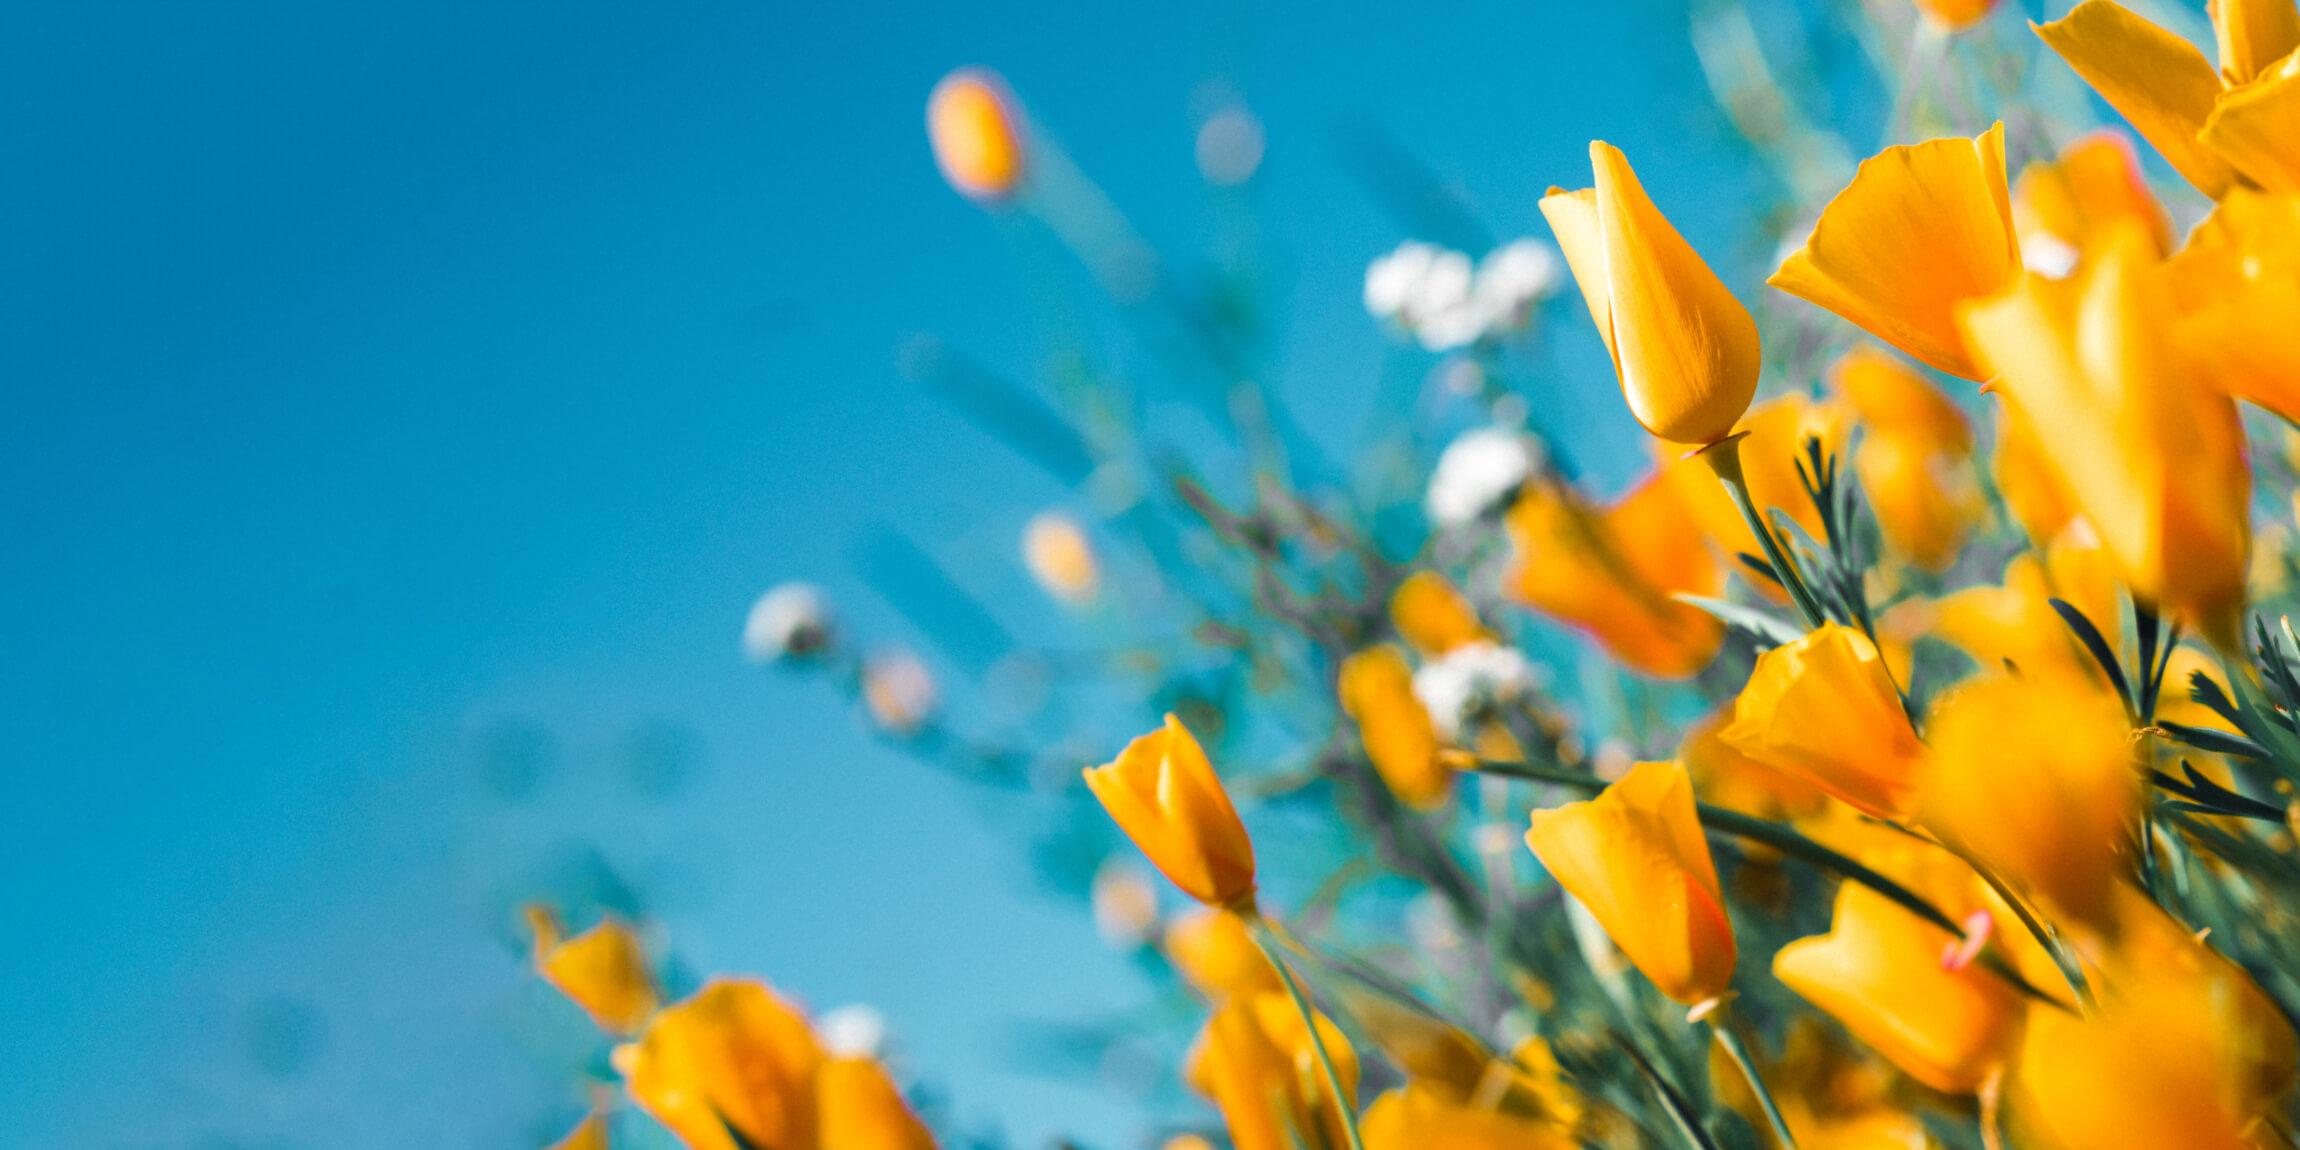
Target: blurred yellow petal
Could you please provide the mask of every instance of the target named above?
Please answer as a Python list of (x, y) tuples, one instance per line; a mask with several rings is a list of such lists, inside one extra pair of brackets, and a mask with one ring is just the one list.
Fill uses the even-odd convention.
[(1853, 466), (1889, 550), (1930, 571), (1942, 571), (1954, 562), (1967, 536), (1983, 515), (1986, 505), (1970, 465), (1972, 434), (1969, 420), (1948, 396), (1915, 371), (1885, 354), (1865, 346), (1840, 358), (1831, 370), (1832, 386), (1848, 400), (1869, 432), (1854, 453)]
[(2231, 86), (2246, 83), (2300, 46), (2300, 12), (2291, 0), (2209, 0), (2208, 7), (2213, 23), (2221, 72)]
[(1328, 1018), (1315, 1014), (1318, 1035), (1332, 1059), (1346, 1097), (1337, 1102), (1327, 1088), (1307, 1026), (1285, 994), (1255, 994), (1233, 998), (1216, 1010), (1187, 1056), (1184, 1079), (1221, 1111), (1235, 1150), (1289, 1150), (1301, 1146), (1344, 1146), (1342, 1107), (1354, 1110), (1359, 1067), (1354, 1049)]
[(1972, 380), (1985, 378), (1965, 350), (1954, 316), (1960, 303), (2000, 292), (2020, 268), (2020, 251), (2012, 224), (2001, 123), (1974, 139), (1948, 138), (1892, 147), (1862, 163), (1851, 184), (1826, 207), (1804, 246), (1787, 260), (1767, 283), (1837, 314), (1931, 366)]
[(1547, 486), (1531, 487), (1505, 519), (1518, 558), (1507, 585), (1515, 599), (1583, 632), (1628, 666), (1658, 678), (1686, 678), (1706, 666), (1723, 642), (1723, 626), (1702, 610), (1672, 598), (1678, 592), (1713, 597), (1723, 591), (1723, 570), (1702, 539), (1675, 483), (1657, 475), (1647, 478), (1608, 509), (1592, 513), (1569, 502), (1572, 496)]
[(1631, 412), (1648, 431), (1665, 440), (1688, 445), (1710, 444), (1728, 435), (1752, 399), (1760, 364), (1759, 336), (1752, 317), (1653, 204), (1621, 151), (1600, 141), (1590, 145), (1595, 189), (1575, 193), (1554, 192), (1541, 203), (1610, 351)]
[(1174, 715), (1168, 715), (1160, 729), (1133, 740), (1112, 763), (1083, 771), (1088, 788), (1145, 856), (1181, 890), (1207, 905), (1250, 908), (1256, 886), (1253, 848), (1222, 784), (1196, 739)]
[(2239, 188), (2226, 196), (2164, 268), (2179, 317), (2175, 329), (2183, 354), (2220, 389), (2291, 420), (2300, 417), (2300, 341), (2290, 338), (2291, 316), (2300, 315), (2300, 195), (2259, 193)]
[(1717, 996), (1729, 986), (1736, 959), (1735, 943), (1708, 846), (1698, 822), (1692, 786), (1684, 768), (1672, 761), (1639, 763), (1595, 799), (1532, 813), (1527, 843), (1554, 879), (1585, 905), (1615, 943), (1664, 995), (1691, 1006)]
[(1521, 1115), (1452, 1098), (1415, 1083), (1380, 1095), (1365, 1112), (1360, 1126), (1366, 1150), (1573, 1150), (1580, 1143), (1546, 1119)]
[(543, 978), (583, 1009), (604, 1031), (617, 1035), (636, 1034), (660, 1004), (641, 941), (629, 926), (611, 918), (572, 938), (559, 938), (556, 920), (538, 908), (529, 913), (537, 928), (535, 964)]
[(1720, 734), (1732, 719), (1732, 708), (1729, 704), (1694, 724), (1681, 742), (1678, 758), (1686, 767), (1699, 794), (1710, 803), (1765, 819), (1791, 820), (1819, 813), (1829, 800), (1826, 793), (1805, 780), (1758, 761), (1724, 741)]
[(2123, 710), (2107, 691), (2083, 680), (2031, 675), (1988, 678), (1961, 686), (1940, 701), (1927, 724), (1930, 760), (1920, 807), (1924, 824), (2045, 902), (2055, 913), (2086, 921), (2105, 922), (2114, 885), (2130, 868), (2128, 848), (2139, 812), (2141, 775)]
[(2138, 222), (2150, 236), (2160, 254), (2171, 251), (2174, 243), (2170, 220), (2150, 189), (2129, 139), (2121, 130), (2105, 129), (2086, 134), (2064, 147), (2055, 160), (2029, 164), (2013, 187), (2013, 218), (2029, 267), (2038, 268), (2042, 253), (2056, 245), (2071, 269), (2076, 257), (2122, 221)]
[(966, 196), (983, 201), (1003, 200), (1017, 191), (1024, 174), (1024, 153), (1014, 106), (1001, 80), (993, 73), (979, 69), (961, 69), (942, 78), (929, 97), (927, 116), (930, 142), (938, 165), (949, 184)]
[(809, 1025), (799, 1011), (755, 980), (712, 979), (691, 998), (659, 1012), (626, 1056), (627, 1088), (633, 1100), (693, 1150), (739, 1150), (730, 1126), (750, 1145), (811, 1150), (819, 1145), (817, 1076), (824, 1057)]
[(1471, 643), (1491, 640), (1491, 635), (1480, 622), (1472, 605), (1444, 576), (1432, 571), (1419, 571), (1401, 582), (1389, 601), (1390, 617), (1400, 636), (1424, 656), (1440, 656)]
[(1763, 652), (1735, 704), (1735, 718), (1720, 734), (1723, 741), (1758, 761), (1801, 778), (1875, 817), (1893, 818), (1909, 812), (1923, 767), (1922, 750), (1877, 647), (1859, 631), (1831, 622), (1796, 641)]
[(2085, 0), (2060, 20), (2035, 26), (2036, 33), (2103, 97), (2187, 180), (2207, 195), (2218, 199), (2236, 179), (2229, 165), (2197, 140), (2223, 87), (2211, 63), (2193, 45), (2110, 0)]
[(1453, 771), (1440, 756), (1443, 746), (1429, 712), (1414, 691), (1412, 670), (1399, 648), (1386, 644), (1347, 656), (1340, 669), (1338, 693), (1343, 711), (1356, 722), (1365, 752), (1389, 790), (1409, 806), (1424, 810), (1436, 808), (1450, 794)]
[(2255, 184), (2272, 191), (2300, 191), (2300, 59), (2291, 59), (2248, 83), (2221, 96), (2200, 132), (2201, 142)]
[(868, 1058), (838, 1057), (825, 1061), (819, 1076), (822, 1150), (934, 1150), (936, 1142), (880, 1064)]
[(2073, 533), (2052, 544), (2045, 552), (2017, 554), (2007, 561), (2001, 584), (1966, 587), (1939, 600), (1932, 630), (1934, 636), (1963, 650), (1986, 670), (1997, 670), (2009, 661), (2022, 675), (2060, 678), (2106, 685), (2105, 677), (2049, 602), (2055, 597), (2070, 603), (2104, 628), (2117, 614), (2120, 595), (2110, 561), (2096, 543), (2076, 539)]
[(1244, 993), (1283, 991), (1281, 979), (1250, 935), (1246, 922), (1233, 912), (1203, 906), (1177, 918), (1164, 933), (1164, 949), (1169, 960), (1190, 984), (1215, 1002)]
[(2074, 279), (2055, 282), (2031, 275), (2001, 296), (1969, 308), (1963, 317), (1974, 346), (2000, 375), (1998, 392), (2036, 426), (2044, 453), (2113, 558), (2132, 592), (2213, 632), (2227, 632), (2242, 607), (2249, 546), (2248, 503), (2250, 483), (2243, 433), (2232, 403), (2209, 390), (2176, 360), (2170, 336), (2171, 301), (2141, 232), (2127, 227), (2103, 242), (2100, 251)]
[[(1850, 436), (1851, 422), (1846, 405), (1832, 400), (1817, 400), (1801, 392), (1789, 392), (1753, 406), (1739, 428), (1747, 435), (1740, 443), (1739, 455), (1750, 496), (1759, 507), (1786, 514), (1817, 539), (1823, 531), (1819, 515), (1804, 491), (1798, 473), (1798, 462), (1806, 458), (1808, 440), (1818, 440), (1825, 455), (1842, 455)], [(1763, 550), (1713, 469), (1701, 460), (1684, 458), (1681, 452), (1657, 453), (1657, 467), (1700, 528), (1728, 557), (1734, 554), (1762, 555)], [(1774, 584), (1759, 580), (1758, 589), (1776, 602), (1787, 602), (1786, 594)]]
[(2037, 431), (2015, 405), (2000, 402), (1995, 410), (1996, 440), (1991, 459), (1991, 473), (2009, 514), (2024, 530), (2033, 544), (2039, 546), (2061, 534), (2076, 515), (2075, 502), (2045, 452)]
[(595, 1113), (588, 1116), (562, 1140), (552, 1145), (548, 1150), (609, 1150), (608, 1128), (605, 1119), (600, 1115)]
[(1954, 32), (1963, 30), (1981, 21), (1997, 6), (1998, 0), (1916, 0), (1916, 7), (1927, 17), (1947, 31)]

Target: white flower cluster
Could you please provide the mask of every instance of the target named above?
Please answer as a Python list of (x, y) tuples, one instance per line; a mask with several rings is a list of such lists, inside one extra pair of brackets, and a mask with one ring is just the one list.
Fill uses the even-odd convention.
[(1495, 249), (1475, 263), (1465, 253), (1412, 240), (1369, 264), (1364, 285), (1365, 305), (1370, 313), (1409, 332), (1431, 351), (1444, 351), (1524, 329), (1539, 301), (1556, 290), (1560, 281), (1560, 260), (1545, 243), (1522, 238)]
[(1497, 427), (1484, 427), (1464, 433), (1445, 448), (1432, 471), (1425, 497), (1425, 509), (1431, 522), (1446, 529), (1468, 524), (1494, 511), (1531, 477), (1541, 458), (1540, 443), (1524, 433)]
[(1423, 665), (1413, 676), (1413, 690), (1430, 714), (1440, 736), (1450, 743), (1459, 742), (1464, 728), (1477, 722), (1494, 708), (1520, 699), (1537, 684), (1537, 670), (1517, 648), (1489, 642), (1469, 643)]

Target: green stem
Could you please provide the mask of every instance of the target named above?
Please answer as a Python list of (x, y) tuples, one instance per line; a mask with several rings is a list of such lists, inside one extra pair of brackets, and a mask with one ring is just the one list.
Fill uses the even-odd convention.
[(1768, 562), (1811, 628), (1821, 628), (1828, 621), (1825, 612), (1754, 503), (1744, 478), (1738, 454), (1740, 435), (1726, 439), (1697, 453), (1720, 478), (1749, 528), (1758, 540)]
[[(1696, 810), (1701, 823), (1711, 829), (1759, 842), (1834, 872), (1885, 897), (1932, 924), (1961, 937), (1965, 926), (1894, 880), (1782, 824), (1700, 802)], [(1591, 775), (1527, 764), (1480, 760), (1473, 769), (1479, 772), (1570, 787), (1592, 795), (1603, 791), (1608, 783)], [(1992, 971), (2031, 997), (2066, 1009), (2064, 1003), (2033, 985), (1996, 951), (1983, 952), (1980, 961)]]
[(1743, 1074), (1773, 1130), (1782, 1150), (1796, 1150), (1796, 1145), (1785, 1119), (1771, 1094), (1759, 1075), (1729, 1012), (1729, 1006), (1721, 1001), (1711, 1012), (1707, 1020), (1716, 1039)]
[(1349, 1150), (1365, 1150), (1350, 1095), (1345, 1091), (1317, 1024), (1317, 1017), (1275, 940), (1270, 922), (1256, 915), (1250, 935), (1257, 947), (1276, 970), (1302, 1020), (1309, 1035), (1313, 1051), (1341, 1119)]

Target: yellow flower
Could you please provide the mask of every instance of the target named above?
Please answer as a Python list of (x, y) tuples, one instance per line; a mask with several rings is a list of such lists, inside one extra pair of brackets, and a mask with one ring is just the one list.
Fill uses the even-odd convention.
[(2023, 528), (2033, 545), (2041, 546), (2062, 533), (2076, 515), (2074, 500), (2048, 458), (2038, 432), (2014, 405), (1998, 404), (1996, 414), (1996, 441), (1990, 467), (1998, 490), (2012, 518)]
[(825, 1150), (934, 1150), (936, 1140), (905, 1100), (883, 1067), (873, 1059), (857, 1057), (832, 1057), (822, 1064), (819, 1081), (821, 1145)]
[(1718, 996), (1728, 988), (1736, 961), (1735, 943), (1709, 849), (1699, 824), (1691, 783), (1683, 766), (1672, 762), (1641, 762), (1596, 798), (1533, 814), (1526, 842), (1555, 880), (1585, 906), (1623, 952), (1666, 995), (1690, 1006)]
[(1957, 308), (1966, 301), (1997, 294), (2020, 272), (2021, 260), (2006, 183), (2001, 123), (1974, 139), (1948, 138), (1892, 147), (1862, 163), (1850, 185), (1826, 206), (1805, 244), (1767, 281), (1770, 285), (1836, 313), (1914, 357), (1944, 372), (1976, 380), (1987, 378), (1965, 348), (1956, 323)]
[[(1899, 1069), (1934, 1089), (1954, 1093), (1972, 1092), (2008, 1056), (2022, 1016), (2022, 999), (2011, 984), (1977, 964), (1953, 966), (1945, 960), (1958, 938), (1863, 885), (1847, 882), (1839, 888), (1830, 932), (1789, 943), (1773, 960), (1774, 977), (1838, 1021)], [(1952, 915), (1974, 910), (1972, 871), (1951, 856), (1912, 842), (1906, 857), (1888, 871)]]
[(2060, 20), (2035, 27), (2038, 35), (2136, 129), (2178, 172), (2206, 194), (2218, 198), (2236, 180), (2229, 164), (2199, 139), (2222, 89), (2222, 80), (2196, 47), (2110, 0), (2085, 0)]
[(1491, 639), (1468, 600), (1443, 576), (1433, 571), (1420, 571), (1402, 581), (1388, 602), (1391, 619), (1400, 636), (1424, 656), (1441, 656), (1466, 645)]
[(1045, 512), (1034, 517), (1026, 527), (1023, 540), (1023, 552), (1026, 566), (1035, 580), (1056, 598), (1074, 606), (1094, 599), (1099, 587), (1098, 567), (1092, 546), (1084, 532), (1074, 520), (1058, 512)]
[(2291, 128), (2300, 113), (2300, 59), (2287, 58), (2270, 70), (2220, 96), (2198, 137), (2251, 183), (2278, 192), (2300, 191), (2300, 139)]
[(2131, 888), (2123, 889), (2119, 939), (2092, 976), (2099, 1008), (2088, 1017), (2042, 1008), (2033, 1009), (2019, 1057), (2011, 1115), (2027, 1144), (2050, 1150), (2091, 1150), (2108, 1145), (2243, 1150), (2257, 1147), (2256, 1125), (2292, 1083), (2295, 1049), (2290, 1023), (2243, 971), (2202, 944)]
[(962, 69), (946, 75), (930, 94), (927, 117), (929, 136), (938, 165), (947, 181), (965, 196), (982, 201), (1000, 201), (1014, 194), (1024, 177), (1024, 151), (1016, 113), (1002, 81), (994, 74), (982, 69)]
[(1363, 1117), (1360, 1130), (1367, 1150), (1571, 1150), (1578, 1145), (1570, 1134), (1544, 1118), (1516, 1113), (1452, 1097), (1414, 1082), (1376, 1098)]
[(2000, 669), (2008, 661), (2024, 676), (2052, 677), (2105, 685), (2105, 677), (2048, 600), (2056, 597), (2076, 607), (2108, 634), (2117, 615), (2119, 594), (2106, 553), (2090, 539), (2088, 530), (2067, 532), (2043, 551), (2018, 554), (2007, 561), (2001, 586), (1971, 586), (1940, 599), (1935, 609), (1934, 636), (1961, 649), (1985, 669)]
[(1340, 669), (1338, 693), (1343, 710), (1358, 724), (1361, 741), (1378, 774), (1398, 799), (1418, 809), (1433, 809), (1450, 794), (1453, 771), (1441, 758), (1442, 745), (1431, 717), (1413, 690), (1413, 673), (1402, 652), (1393, 645), (1381, 645), (1347, 656)]
[(636, 1034), (660, 1004), (641, 942), (629, 926), (611, 918), (572, 938), (562, 938), (558, 920), (546, 907), (530, 906), (525, 910), (534, 936), (534, 962), (539, 975), (589, 1014), (602, 1030), (619, 1035)]
[(1707, 445), (1727, 436), (1752, 399), (1760, 365), (1759, 335), (1750, 314), (1655, 207), (1620, 150), (1600, 141), (1590, 144), (1596, 186), (1572, 192), (1553, 188), (1540, 206), (1559, 243), (1612, 358), (1632, 414), (1653, 435), (1683, 445)]
[(1287, 1150), (1299, 1146), (1345, 1146), (1343, 1107), (1354, 1111), (1359, 1068), (1354, 1049), (1328, 1018), (1316, 1014), (1317, 1034), (1331, 1058), (1347, 1098), (1336, 1100), (1326, 1086), (1309, 1032), (1287, 995), (1263, 993), (1234, 997), (1216, 1010), (1190, 1052), (1184, 1068), (1186, 1082), (1212, 1101), (1222, 1114), (1235, 1150)]
[(1735, 720), (1720, 733), (1726, 743), (1755, 759), (1805, 780), (1874, 817), (1895, 818), (1908, 812), (1924, 760), (1921, 746), (1876, 646), (1859, 631), (1831, 622), (1794, 642), (1763, 652), (1735, 704)]
[(598, 1113), (589, 1115), (563, 1139), (553, 1145), (549, 1150), (609, 1150), (608, 1129), (605, 1119)]
[(1961, 687), (1938, 704), (1928, 725), (1930, 764), (1920, 805), (1925, 824), (2014, 882), (2041, 895), (2053, 909), (2091, 922), (2102, 919), (2119, 876), (2140, 800), (2140, 778), (2123, 710), (2105, 691), (2078, 679), (2036, 676), (1990, 678)]
[(1089, 789), (1138, 848), (1180, 889), (1207, 905), (1251, 908), (1255, 886), (1253, 848), (1224, 788), (1198, 742), (1174, 715), (1167, 715), (1162, 728), (1133, 740), (1112, 763), (1083, 771)]
[(1234, 995), (1284, 991), (1278, 973), (1252, 939), (1245, 919), (1231, 912), (1203, 906), (1174, 920), (1164, 935), (1164, 953), (1185, 979), (1209, 999), (1219, 1002)]
[(2023, 251), (2035, 268), (2050, 254), (2073, 268), (2079, 255), (2123, 220), (2137, 223), (2148, 233), (2160, 253), (2169, 252), (2174, 243), (2170, 220), (2150, 190), (2128, 137), (2119, 130), (2105, 129), (2087, 134), (2065, 146), (2055, 161), (2028, 164), (2012, 188), (2012, 214)]
[(1622, 663), (1657, 678), (1685, 678), (1705, 668), (1723, 641), (1723, 625), (1698, 608), (1671, 597), (1679, 592), (1714, 597), (1722, 592), (1724, 576), (1717, 560), (1700, 539), (1678, 487), (1658, 474), (1644, 480), (1612, 506), (1593, 514), (1568, 502), (1572, 497), (1544, 484), (1531, 487), (1507, 515), (1506, 524), (1519, 558), (1508, 582), (1512, 597), (1589, 635)]
[(739, 1150), (730, 1127), (751, 1145), (786, 1150), (815, 1150), (819, 1145), (817, 1076), (824, 1057), (809, 1025), (799, 1011), (756, 980), (713, 979), (692, 997), (659, 1012), (624, 1059), (627, 1088), (634, 1101), (680, 1138), (690, 1150)]
[(1716, 805), (1767, 819), (1788, 820), (1818, 814), (1829, 800), (1825, 793), (1807, 781), (1755, 760), (1724, 741), (1720, 734), (1732, 719), (1732, 707), (1726, 706), (1703, 718), (1687, 731), (1677, 754), (1693, 781), (1698, 794)]
[(2230, 192), (2164, 268), (2179, 317), (2175, 329), (2183, 351), (2200, 364), (2217, 387), (2290, 420), (2300, 417), (2300, 342), (2289, 338), (2290, 317), (2300, 313), (2300, 196), (2262, 194), (2239, 189)]
[(1915, 5), (1923, 15), (1950, 32), (1961, 31), (1981, 21), (1996, 7), (1998, 0), (1915, 0)]
[(1999, 393), (2038, 429), (2043, 451), (2137, 597), (2184, 614), (2214, 637), (2230, 636), (2243, 603), (2249, 540), (2247, 508), (2250, 484), (2243, 432), (2231, 401), (2209, 390), (2173, 357), (2166, 331), (2169, 304), (2142, 234), (2128, 225), (2102, 241), (2097, 256), (2067, 282), (2027, 276), (2003, 295), (1967, 309), (1963, 320), (1974, 347), (1999, 374)]
[(1874, 511), (1887, 548), (1921, 567), (1940, 573), (1954, 562), (1968, 534), (1985, 511), (1985, 502), (1969, 465), (1974, 441), (1969, 421), (1953, 401), (1921, 376), (1885, 354), (1863, 347), (1839, 359), (1830, 372), (1834, 388), (1847, 399), (1869, 431), (1854, 454), (1853, 467)]
[(2291, 0), (2214, 0), (2208, 6), (2212, 19), (2222, 74), (2230, 84), (2247, 83), (2300, 45), (2300, 12)]

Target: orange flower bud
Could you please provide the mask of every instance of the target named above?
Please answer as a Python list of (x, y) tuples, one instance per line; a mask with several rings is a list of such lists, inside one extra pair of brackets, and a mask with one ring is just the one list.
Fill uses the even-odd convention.
[(1690, 780), (1682, 766), (1669, 762), (1640, 763), (1594, 799), (1532, 814), (1527, 843), (1556, 881), (1583, 904), (1627, 956), (1667, 996), (1690, 1006), (1718, 996), (1728, 988), (1736, 962), (1735, 944), (1710, 852), (1699, 823)]
[(1420, 571), (1402, 581), (1389, 600), (1390, 617), (1400, 636), (1424, 656), (1439, 657), (1467, 644), (1491, 639), (1468, 600), (1443, 576), (1433, 571)]
[(1378, 774), (1399, 800), (1419, 809), (1433, 809), (1450, 793), (1453, 771), (1441, 758), (1442, 745), (1430, 715), (1413, 690), (1413, 673), (1400, 649), (1385, 644), (1346, 657), (1340, 670), (1338, 693), (1343, 710), (1358, 724), (1361, 741)]
[(660, 1004), (641, 943), (631, 927), (611, 918), (574, 937), (561, 939), (559, 923), (547, 908), (532, 905), (525, 910), (534, 936), (534, 963), (540, 976), (588, 1013), (601, 1029), (616, 1035), (636, 1034)]
[(1183, 1071), (1186, 1081), (1220, 1109), (1236, 1150), (1286, 1150), (1298, 1146), (1345, 1146), (1343, 1107), (1354, 1110), (1359, 1067), (1355, 1051), (1329, 1018), (1316, 1014), (1317, 1031), (1348, 1097), (1336, 1101), (1326, 1085), (1307, 1026), (1286, 995), (1265, 993), (1236, 997), (1217, 1009), (1190, 1052)]
[(1914, 797), (1923, 751), (1876, 646), (1857, 630), (1831, 622), (1796, 641), (1762, 653), (1735, 705), (1735, 719), (1720, 733), (1723, 741), (1755, 759), (1805, 780), (1869, 814), (1888, 819), (1906, 813)]
[(1699, 536), (1678, 488), (1658, 475), (1646, 479), (1612, 506), (1592, 514), (1567, 502), (1569, 497), (1548, 486), (1533, 486), (1508, 514), (1507, 527), (1520, 558), (1508, 585), (1514, 598), (1587, 634), (1623, 663), (1658, 678), (1685, 678), (1706, 666), (1723, 640), (1723, 626), (1700, 609), (1671, 597), (1680, 592), (1713, 597), (1722, 591), (1724, 577), (1717, 560)]
[(1175, 716), (1169, 714), (1160, 729), (1133, 740), (1112, 763), (1083, 771), (1087, 786), (1121, 828), (1155, 866), (1186, 893), (1207, 905), (1249, 909), (1255, 891), (1255, 866), (1251, 843), (1219, 778), (1197, 741)]
[(927, 123), (935, 158), (946, 180), (961, 193), (979, 201), (1000, 201), (1014, 194), (1024, 177), (1024, 151), (1017, 114), (1002, 81), (993, 72), (970, 68), (951, 72), (938, 83), (929, 97)]
[(730, 1127), (749, 1145), (810, 1148), (819, 1145), (817, 1078), (824, 1056), (804, 1016), (760, 981), (713, 979), (692, 997), (659, 1012), (623, 1060), (627, 1088), (633, 1100), (694, 1150), (739, 1150)]

